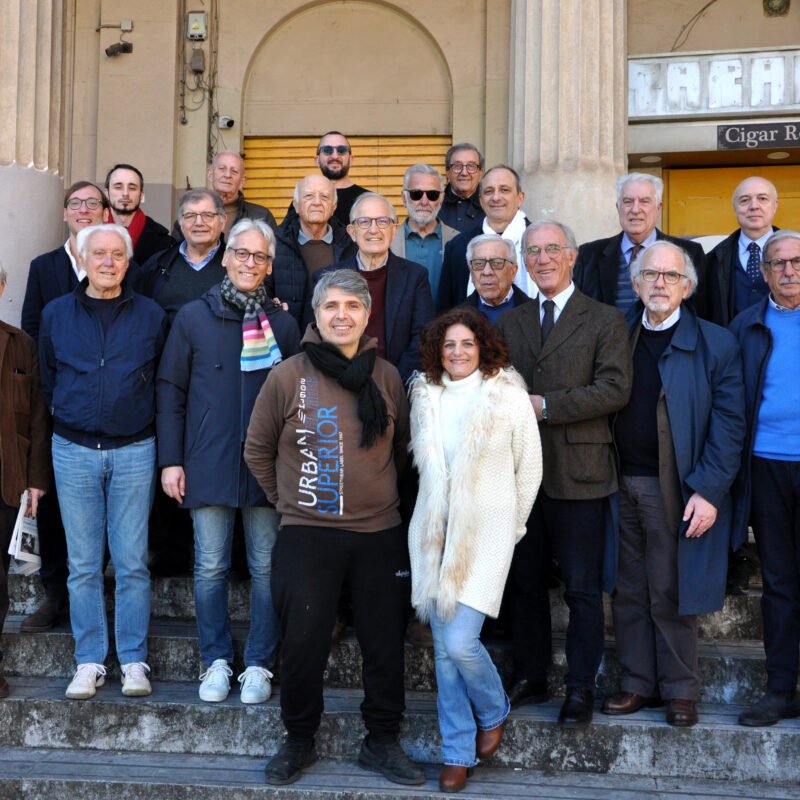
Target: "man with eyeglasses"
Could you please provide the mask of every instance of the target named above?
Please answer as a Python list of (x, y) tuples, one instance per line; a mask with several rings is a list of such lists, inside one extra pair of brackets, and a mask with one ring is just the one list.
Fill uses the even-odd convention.
[[(234, 224), (245, 218), (265, 221), (275, 232), (277, 224), (272, 212), (264, 206), (245, 200), (242, 190), (246, 182), (246, 176), (244, 160), (238, 152), (230, 151), (221, 151), (215, 155), (207, 170), (207, 180), (213, 190), (222, 200), (226, 217), (226, 221), (223, 233), (227, 237)], [(172, 235), (177, 242), (181, 242), (184, 238), (180, 215), (173, 226)]]
[(469, 295), (462, 305), (471, 306), (487, 317), (494, 325), (503, 313), (529, 301), (530, 297), (513, 283), (518, 269), (516, 250), (513, 242), (495, 234), (483, 234), (471, 240), (467, 248), (467, 261), (472, 273), (472, 279), (477, 291)]
[[(517, 252), (517, 262), (522, 263), (521, 245), (524, 232), (529, 221), (521, 208), (526, 194), (522, 190), (519, 175), (513, 168), (505, 165), (497, 165), (488, 170), (483, 176), (479, 185), (479, 194), (481, 206), (486, 216), (479, 224), (466, 230), (452, 240), (446, 247), (439, 290), (436, 300), (437, 308), (448, 309), (460, 304), (475, 290), (466, 257), (467, 245), (475, 236), (494, 233), (514, 242)], [(530, 296), (536, 294), (536, 284), (527, 274), (519, 270), (513, 282)]]
[(316, 272), (312, 278), (314, 284), (327, 272), (340, 269), (358, 270), (368, 282), (372, 305), (366, 333), (378, 340), (378, 355), (394, 365), (405, 382), (419, 365), (419, 341), (421, 330), (435, 315), (427, 270), (421, 265), (395, 255), (389, 250), (398, 224), (392, 204), (384, 196), (366, 191), (357, 198), (351, 209), (348, 232), (357, 246), (357, 253), (353, 256)]
[(445, 169), (447, 176), (447, 185), (445, 189), (443, 204), (438, 214), (440, 220), (460, 232), (474, 227), (480, 223), (485, 215), (480, 203), (478, 188), (484, 169), (484, 157), (474, 145), (465, 142), (454, 145), (448, 149), (445, 158)]
[(706, 287), (706, 259), (701, 245), (688, 239), (669, 236), (655, 226), (662, 207), (663, 181), (658, 177), (643, 173), (630, 173), (619, 178), (617, 182), (617, 208), (622, 231), (614, 236), (582, 244), (579, 248), (574, 270), (575, 284), (588, 296), (619, 308), (626, 316), (638, 300), (630, 282), (629, 263), (638, 253), (656, 241), (666, 240), (683, 248), (691, 258), (699, 277), (699, 285), (690, 302), (701, 317), (708, 318)]
[(408, 215), (404, 223), (398, 227), (391, 245), (391, 251), (402, 258), (421, 264), (427, 269), (431, 286), (432, 296), (436, 299), (441, 275), (444, 247), (460, 232), (436, 218), (443, 203), (443, 179), (436, 168), (426, 164), (415, 164), (406, 171), (403, 184), (403, 199)]
[(512, 630), (513, 674), (508, 693), (512, 708), (525, 703), (540, 703), (548, 700), (547, 673), (551, 660), (551, 622), (547, 579), (551, 550), (561, 568), (569, 617), (566, 641), (566, 697), (557, 720), (562, 727), (588, 726), (592, 719), (596, 675), (604, 653), (603, 570), (609, 496), (618, 490), (609, 426), (611, 416), (628, 402), (632, 374), (630, 348), (624, 317), (618, 310), (582, 295), (571, 279), (577, 248), (573, 232), (566, 226), (553, 220), (540, 220), (529, 225), (522, 240), (526, 269), (538, 288), (538, 297), (500, 316), (496, 328), (508, 345), (511, 361), (526, 382), (539, 427), (543, 458), (543, 482), (527, 524), (527, 533), (515, 549), (507, 588)]
[(631, 261), (630, 274), (638, 298), (629, 328), (633, 355), (633, 384), (629, 402), (616, 416), (612, 432), (619, 465), (619, 530), (618, 569), (612, 605), (617, 656), (621, 669), (620, 691), (604, 700), (603, 713), (626, 716), (646, 707), (666, 705), (666, 723), (678, 728), (696, 725), (700, 692), (697, 644), (697, 614), (717, 611), (724, 605), (728, 551), (732, 521), (731, 486), (738, 470), (745, 431), (742, 368), (737, 343), (729, 331), (699, 318), (687, 302), (699, 280), (694, 265), (683, 247), (658, 240)]
[[(80, 230), (106, 222), (109, 214), (108, 201), (100, 188), (93, 183), (81, 180), (73, 184), (66, 190), (64, 198), (64, 221), (67, 225), (68, 237), (63, 246), (37, 257), (31, 262), (21, 316), (21, 328), (38, 343), (41, 315), (44, 308), (52, 301), (75, 290), (86, 274), (77, 257), (77, 235)], [(24, 633), (41, 632), (54, 628), (67, 610), (67, 556), (66, 541), (56, 492), (55, 487), (40, 500), (37, 520), (40, 540), (41, 569), (40, 574), (46, 598), (37, 610), (22, 620), (21, 629)]]
[(774, 233), (764, 244), (762, 270), (770, 294), (738, 315), (729, 328), (741, 345), (744, 367), (747, 433), (740, 471), (734, 486), (734, 514), (733, 547), (746, 539), (748, 519), (754, 531), (761, 562), (763, 588), (762, 607), (767, 679), (766, 694), (738, 717), (741, 725), (768, 726), (783, 718), (800, 717), (800, 708), (795, 693), (798, 676), (798, 653), (800, 649), (800, 452), (800, 425), (798, 419), (800, 396), (800, 232), (783, 230)]

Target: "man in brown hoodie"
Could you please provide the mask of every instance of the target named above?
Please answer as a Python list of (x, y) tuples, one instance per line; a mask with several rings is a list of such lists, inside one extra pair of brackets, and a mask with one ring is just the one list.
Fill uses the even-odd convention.
[(403, 642), (410, 587), (408, 550), (398, 508), (397, 477), (407, 458), (408, 406), (398, 369), (377, 356), (375, 339), (365, 335), (371, 304), (367, 280), (351, 269), (326, 273), (316, 285), (312, 301), (316, 323), (309, 326), (302, 342), (303, 352), (275, 366), (257, 398), (247, 434), (245, 461), (281, 515), (281, 527), (273, 550), (272, 593), (283, 636), (280, 700), (287, 738), (265, 769), (268, 784), (291, 784), (316, 758), (314, 738), (323, 710), (322, 682), (341, 585), (347, 579), (352, 594), (356, 631), (364, 662), (363, 679), (365, 696), (362, 712), (367, 731), (358, 759), (359, 765), (401, 784), (417, 785), (425, 782), (424, 773), (406, 755), (396, 741), (404, 708)]

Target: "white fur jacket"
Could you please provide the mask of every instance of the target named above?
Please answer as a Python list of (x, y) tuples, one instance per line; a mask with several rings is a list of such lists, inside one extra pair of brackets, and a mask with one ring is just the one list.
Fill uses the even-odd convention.
[(409, 528), (409, 544), (412, 574), (412, 602), (420, 619), (428, 620), (434, 608), (442, 620), (450, 620), (459, 602), (490, 616), (497, 617), (514, 548), (525, 532), (525, 524), (540, 485), (542, 473), (541, 449), (537, 423), (523, 379), (511, 367), (482, 382), (478, 397), (463, 418), (463, 437), (448, 473), (443, 449), (439, 413), (443, 386), (427, 383), (423, 375), (417, 376), (411, 388), (411, 447), (420, 478), (417, 502)]

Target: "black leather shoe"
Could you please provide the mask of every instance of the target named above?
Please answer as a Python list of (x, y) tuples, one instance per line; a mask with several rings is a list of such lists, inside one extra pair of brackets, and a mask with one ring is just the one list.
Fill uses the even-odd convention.
[(751, 727), (770, 726), (785, 718), (794, 718), (800, 716), (800, 707), (793, 691), (785, 691), (767, 690), (763, 697), (755, 704), (741, 713), (738, 719), (739, 724)]
[(507, 691), (507, 695), (512, 708), (516, 708), (525, 704), (538, 704), (547, 702), (549, 696), (546, 683), (532, 682), (526, 679), (519, 679), (514, 681)]
[(568, 687), (566, 697), (558, 717), (558, 724), (563, 727), (583, 727), (592, 722), (594, 695), (590, 689), (577, 687)]
[(395, 738), (376, 739), (368, 735), (364, 740), (358, 758), (358, 765), (365, 770), (379, 773), (392, 782), (404, 785), (423, 785), (426, 781), (426, 777), (422, 769), (409, 758)]
[(304, 769), (315, 763), (317, 759), (317, 754), (315, 750), (313, 741), (291, 740), (287, 738), (283, 743), (278, 751), (267, 764), (265, 768), (265, 778), (267, 783), (274, 785), (284, 785), (293, 783), (300, 778)]

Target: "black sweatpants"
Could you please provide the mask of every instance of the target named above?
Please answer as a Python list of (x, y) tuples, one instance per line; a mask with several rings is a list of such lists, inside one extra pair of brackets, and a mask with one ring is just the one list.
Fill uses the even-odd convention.
[(280, 620), (283, 640), (280, 676), (280, 697), (283, 720), (290, 738), (311, 740), (318, 728), (323, 709), (323, 675), (331, 645), (331, 635), (342, 585), (346, 580), (352, 595), (355, 630), (363, 657), (362, 676), (365, 696), (360, 708), (367, 730), (374, 735), (397, 735), (404, 709), (404, 635), (410, 591), (410, 569), (406, 534), (402, 526), (378, 532), (366, 533), (320, 527), (288, 526), (279, 531), (272, 553), (271, 589), (274, 606)]

